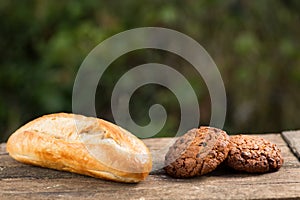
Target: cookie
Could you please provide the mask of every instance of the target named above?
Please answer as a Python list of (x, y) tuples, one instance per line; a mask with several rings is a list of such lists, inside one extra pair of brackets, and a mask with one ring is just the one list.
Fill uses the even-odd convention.
[(276, 145), (262, 138), (253, 136), (242, 135), (230, 136), (230, 146), (229, 144), (230, 149), (226, 163), (230, 167), (239, 171), (243, 171), (251, 173), (262, 173), (276, 171), (281, 167), (283, 163), (283, 159), (281, 155), (280, 150)]
[(165, 165), (164, 169), (166, 173), (173, 177), (180, 178), (187, 178), (202, 175), (210, 172), (217, 168), (217, 166), (225, 160), (228, 154), (229, 150), (228, 146), (229, 144), (229, 137), (226, 132), (216, 128), (208, 127), (201, 127), (198, 129), (193, 129), (189, 131), (185, 134), (177, 139), (175, 143), (170, 147), (165, 157)]

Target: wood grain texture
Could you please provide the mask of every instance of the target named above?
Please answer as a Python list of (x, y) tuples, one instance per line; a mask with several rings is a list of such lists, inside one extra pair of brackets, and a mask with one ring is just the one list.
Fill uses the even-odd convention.
[(299, 130), (297, 131), (288, 131), (282, 132), (282, 135), (284, 139), (287, 143), (288, 145), (295, 155), (300, 161), (300, 132)]
[[(256, 174), (249, 174), (236, 172), (225, 167), (221, 167), (209, 174), (200, 177), (189, 179), (173, 179), (166, 175), (163, 170), (157, 170), (151, 173), (149, 177), (144, 181), (138, 184), (128, 184), (116, 183), (70, 173), (30, 166), (19, 163), (9, 157), (5, 150), (4, 144), (0, 144), (0, 199), (105, 199), (136, 199), (140, 200), (149, 199), (300, 199), (300, 162), (291, 152), (285, 142), (279, 134), (266, 134), (261, 136), (277, 144), (281, 149), (285, 162), (282, 168), (277, 172), (258, 175)], [(144, 140), (148, 147), (155, 153), (171, 140), (170, 138), (162, 138), (160, 139), (148, 139)], [(163, 159), (164, 155), (161, 150), (156, 155), (155, 162), (159, 163)]]

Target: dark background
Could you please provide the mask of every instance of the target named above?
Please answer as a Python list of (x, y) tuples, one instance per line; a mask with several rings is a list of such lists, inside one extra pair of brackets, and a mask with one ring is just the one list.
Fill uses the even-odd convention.
[[(9, 135), (26, 122), (44, 114), (58, 112), (72, 112), (72, 90), (77, 71), (82, 61), (97, 44), (114, 34), (136, 27), (153, 26), (170, 28), (181, 32), (193, 38), (203, 46), (211, 56), (220, 70), (226, 88), (228, 104), (224, 129), (231, 133), (277, 132), (288, 129), (300, 129), (300, 121), (300, 1), (294, 0), (237, 1), (239, 0), (219, 1), (214, 0), (198, 1), (189, 0), (183, 1), (90, 1), (68, 1), (64, 0), (32, 1), (2, 0), (0, 6), (0, 141), (6, 141)], [(168, 52), (148, 49), (131, 52), (117, 59), (109, 68), (102, 79), (97, 92), (97, 116), (113, 122), (110, 107), (110, 99), (113, 86), (121, 75), (133, 66), (150, 62), (157, 62), (171, 66), (181, 72), (189, 80), (196, 92), (200, 103), (201, 119), (200, 124), (209, 124), (210, 116), (210, 98), (205, 84), (186, 61)], [(138, 90), (132, 97), (130, 107), (133, 118), (141, 125), (149, 123), (148, 110), (153, 103), (163, 104), (168, 112), (168, 122), (164, 128), (157, 136), (171, 136), (177, 129), (180, 119), (178, 102), (172, 93), (165, 88), (155, 85), (146, 85)]]

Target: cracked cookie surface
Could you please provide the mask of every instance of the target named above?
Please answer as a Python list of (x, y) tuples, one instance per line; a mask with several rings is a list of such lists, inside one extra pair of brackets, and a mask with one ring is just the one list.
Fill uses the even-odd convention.
[(253, 136), (242, 135), (230, 136), (230, 146), (229, 144), (230, 149), (226, 163), (230, 167), (236, 170), (249, 172), (252, 173), (262, 173), (276, 171), (281, 167), (283, 163), (283, 159), (280, 153), (281, 152), (277, 145), (270, 142), (262, 138)]
[(165, 164), (164, 171), (171, 176), (178, 178), (185, 178), (202, 175), (210, 172), (214, 170), (221, 163), (226, 159), (229, 149), (228, 147), (229, 143), (229, 137), (226, 132), (216, 128), (208, 127), (201, 127), (198, 129), (193, 129), (189, 131), (185, 134), (177, 139), (175, 143), (170, 147), (168, 152), (165, 157)]

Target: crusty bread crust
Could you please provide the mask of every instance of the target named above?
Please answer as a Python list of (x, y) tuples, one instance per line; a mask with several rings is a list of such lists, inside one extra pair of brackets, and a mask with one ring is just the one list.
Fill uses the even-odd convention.
[(116, 125), (101, 119), (72, 114), (61, 113), (42, 116), (26, 124), (11, 135), (7, 143), (7, 150), (12, 158), (24, 163), (60, 170), (68, 171), (114, 181), (125, 182), (138, 182), (144, 180), (149, 173), (152, 167), (152, 162), (150, 152), (143, 142), (127, 131)]

